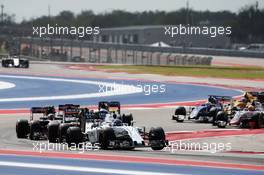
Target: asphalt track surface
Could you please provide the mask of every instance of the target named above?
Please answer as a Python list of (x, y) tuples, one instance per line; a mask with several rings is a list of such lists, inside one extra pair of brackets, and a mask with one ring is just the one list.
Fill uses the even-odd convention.
[[(17, 139), (15, 135), (15, 123), (18, 118), (29, 118), (28, 114), (5, 114), (0, 116), (0, 141), (0, 165), (1, 169), (0, 174), (90, 174), (96, 174), (94, 171), (106, 171), (97, 174), (105, 174), (107, 171), (113, 174), (119, 170), (120, 174), (144, 174), (156, 172), (160, 174), (168, 173), (171, 174), (263, 174), (263, 169), (258, 167), (264, 164), (262, 158), (253, 159), (251, 156), (240, 157), (205, 154), (174, 153), (163, 151), (154, 152), (147, 148), (143, 148), (132, 151), (109, 151), (87, 152), (83, 155), (95, 154), (96, 155), (114, 155), (120, 157), (125, 156), (146, 157), (151, 159), (138, 163), (136, 162), (130, 163), (117, 160), (85, 160), (78, 154), (74, 160), (63, 157), (52, 157), (52, 155), (46, 156), (42, 154), (35, 156), (24, 154), (18, 156), (17, 153), (11, 154), (4, 150), (19, 150), (32, 151), (33, 145), (31, 141), (26, 139)], [(51, 104), (70, 103), (79, 103), (85, 105), (89, 105), (99, 101), (100, 98), (79, 99), (63, 100), (45, 100), (38, 102), (33, 100), (25, 101), (16, 100), (9, 102), (3, 101), (11, 98), (25, 98), (38, 97), (41, 91), (41, 96), (48, 97), (54, 96), (51, 91), (46, 91), (46, 87), (51, 87), (56, 91), (55, 96), (61, 95), (74, 94), (82, 92), (96, 93), (98, 86), (89, 84), (77, 84), (66, 82), (56, 82), (61, 86), (54, 85), (52, 81), (42, 80), (36, 80), (32, 81), (27, 79), (17, 78), (21, 76), (54, 78), (60, 78), (70, 80), (100, 81), (107, 82), (112, 81), (103, 77), (96, 78), (89, 76), (92, 74), (98, 75), (95, 72), (86, 77), (84, 72), (70, 70), (66, 70), (62, 67), (58, 66), (51, 66), (49, 72), (46, 71), (47, 65), (39, 65), (35, 64), (28, 70), (24, 70), (10, 69), (0, 70), (0, 81), (16, 84), (15, 87), (0, 90), (0, 99), (4, 99), (0, 104), (2, 109), (19, 108), (27, 108), (33, 105)], [(132, 100), (127, 100), (127, 96), (141, 99), (140, 103), (155, 103), (158, 98), (169, 102), (197, 100), (207, 98), (208, 92), (216, 93), (223, 92), (224, 94), (229, 93), (229, 95), (241, 95), (240, 91), (221, 88), (191, 85), (179, 83), (176, 87), (174, 83), (167, 83), (168, 95), (155, 94), (147, 96), (141, 93), (138, 93), (121, 96), (114, 99), (129, 104), (137, 104)], [(170, 120), (174, 108), (140, 109), (128, 109), (122, 111), (133, 113), (137, 126), (162, 126), (167, 131), (172, 131), (212, 129), (212, 126), (207, 124), (200, 124), (186, 123), (182, 125)], [(172, 165), (165, 163), (153, 163), (151, 158), (157, 158), (183, 161), (187, 159), (194, 161), (205, 161), (193, 167), (191, 161), (184, 164), (178, 163)], [(194, 91), (206, 88), (206, 93), (201, 95), (194, 93), (186, 99), (179, 98), (175, 98), (180, 89), (189, 89)], [(236, 163), (232, 166), (207, 166), (211, 161), (214, 162), (231, 164)], [(249, 164), (259, 166), (256, 168), (245, 168), (244, 164)], [(132, 85), (140, 81), (124, 79)], [(115, 83), (125, 81), (122, 79), (115, 79)], [(72, 170), (63, 171), (71, 165)], [(17, 76), (14, 79), (7, 76)], [(25, 93), (28, 88), (32, 90)], [(68, 151), (61, 153), (73, 153)], [(113, 99), (108, 96), (106, 99)], [(44, 166), (38, 166), (39, 163)], [(149, 83), (155, 83), (151, 81)], [(9, 92), (8, 94), (3, 92)]]

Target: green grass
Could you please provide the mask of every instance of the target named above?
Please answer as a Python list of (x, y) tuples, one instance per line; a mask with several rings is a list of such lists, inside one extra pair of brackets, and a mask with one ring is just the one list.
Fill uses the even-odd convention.
[(101, 66), (95, 66), (97, 69), (110, 70), (110, 71), (134, 73), (142, 73), (159, 74), (163, 75), (180, 76), (190, 76), (211, 77), (232, 78), (239, 78), (260, 79), (264, 79), (264, 68), (256, 67), (229, 67), (207, 66), (143, 66), (123, 65), (105, 65)]
[(1, 48), (0, 49), (0, 54), (7, 54), (7, 51)]

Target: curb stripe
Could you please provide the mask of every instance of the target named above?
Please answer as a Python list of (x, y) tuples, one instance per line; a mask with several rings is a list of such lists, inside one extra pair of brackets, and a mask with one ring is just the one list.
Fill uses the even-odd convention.
[(224, 131), (218, 130), (209, 130), (199, 131), (181, 132), (170, 132), (166, 133), (166, 138), (170, 141), (184, 140), (193, 139), (207, 138), (216, 137), (223, 137), (234, 136), (247, 135), (264, 134), (264, 129), (243, 129), (239, 130), (222, 130)]
[[(139, 104), (133, 105), (135, 104), (127, 105), (122, 105), (122, 108), (125, 109), (132, 109), (134, 108), (139, 109), (156, 108), (172, 107), (179, 106), (196, 106), (205, 102), (207, 101), (205, 100), (200, 100), (196, 101), (184, 102), (166, 103), (162, 103), (146, 104)], [(11, 114), (30, 113), (30, 109), (24, 108), (20, 108), (18, 109), (0, 109), (0, 114)], [(83, 107), (87, 107), (91, 109), (97, 109), (97, 107), (95, 106), (85, 106)]]
[(25, 156), (45, 157), (54, 158), (60, 158), (81, 159), (91, 160), (114, 161), (132, 163), (143, 163), (164, 164), (173, 165), (194, 166), (202, 167), (221, 168), (234, 169), (255, 170), (259, 170), (264, 171), (264, 166), (257, 165), (241, 164), (224, 163), (220, 162), (195, 161), (187, 160), (165, 159), (160, 158), (140, 157), (133, 156), (113, 155), (109, 155), (87, 154), (78, 154), (70, 153), (48, 152), (42, 152), (42, 153), (30, 151), (7, 150), (0, 150), (0, 154), (6, 155)]

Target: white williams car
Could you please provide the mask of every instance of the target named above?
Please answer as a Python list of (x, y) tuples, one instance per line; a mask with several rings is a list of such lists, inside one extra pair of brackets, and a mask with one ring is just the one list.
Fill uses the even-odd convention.
[(3, 58), (2, 61), (2, 67), (9, 67), (24, 68), (29, 68), (29, 61), (27, 59), (23, 59), (17, 56), (11, 56), (7, 58)]
[(81, 109), (77, 125), (63, 123), (59, 126), (59, 130), (64, 131), (58, 133), (64, 133), (62, 137), (63, 139), (58, 139), (63, 143), (65, 139), (68, 144), (76, 143), (77, 144), (83, 142), (89, 142), (93, 144), (99, 144), (102, 149), (124, 149), (128, 150), (133, 149), (137, 147), (141, 147), (148, 146), (155, 150), (161, 150), (166, 146), (167, 142), (165, 139), (165, 135), (164, 130), (160, 127), (150, 129), (149, 133), (146, 133), (144, 127), (143, 129), (133, 126), (133, 119), (132, 114), (125, 115), (127, 114), (120, 115), (120, 102), (99, 102), (98, 109), (100, 109), (96, 112), (90, 111), (87, 109)]

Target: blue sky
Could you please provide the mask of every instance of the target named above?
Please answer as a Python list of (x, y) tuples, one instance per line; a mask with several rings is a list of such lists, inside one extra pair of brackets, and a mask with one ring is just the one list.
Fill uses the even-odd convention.
[[(118, 9), (130, 11), (158, 10), (172, 11), (186, 6), (186, 0), (0, 0), (0, 4), (5, 4), (5, 11), (10, 14), (15, 14), (17, 22), (21, 20), (48, 14), (48, 8), (49, 4), (51, 8), (51, 15), (57, 15), (60, 11), (65, 10), (70, 10), (75, 13), (79, 13), (83, 10), (92, 10), (97, 13), (110, 11), (114, 9)], [(190, 7), (196, 10), (208, 10), (215, 11), (224, 10), (228, 10), (236, 12), (243, 6), (255, 3), (258, 0), (189, 0)], [(259, 0), (259, 5), (262, 9), (264, 6), (264, 0)]]

